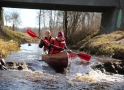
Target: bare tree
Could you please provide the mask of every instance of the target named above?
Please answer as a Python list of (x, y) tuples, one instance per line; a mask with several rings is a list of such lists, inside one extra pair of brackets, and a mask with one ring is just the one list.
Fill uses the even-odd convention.
[(41, 34), (41, 27), (42, 17), (42, 13), (41, 15), (42, 10), (40, 9), (37, 13), (36, 19), (37, 23), (37, 24), (39, 27), (39, 28), (37, 32), (40, 38)]
[(15, 27), (18, 27), (16, 26), (20, 24), (20, 16), (18, 12), (12, 12), (11, 15), (11, 21), (13, 25), (13, 30), (15, 30)]
[(11, 21), (11, 18), (9, 14), (5, 13), (4, 12), (4, 17), (6, 24), (7, 27), (7, 23)]
[(7, 26), (8, 22), (9, 23), (12, 25), (14, 31), (16, 26), (17, 27), (21, 22), (20, 17), (20, 16), (19, 12), (15, 10), (16, 11), (6, 12), (4, 10), (4, 18)]
[(43, 9), (43, 17), (44, 29), (46, 27), (45, 20), (46, 16), (45, 18), (45, 11)]
[(40, 8), (39, 17), (39, 38), (40, 36), (40, 32), (41, 20), (41, 10)]
[(67, 11), (64, 11), (63, 16), (63, 26), (65, 35), (66, 41), (67, 39)]
[(50, 22), (49, 26), (50, 24), (50, 32), (52, 29), (53, 20), (52, 17), (52, 10), (50, 10), (50, 14), (49, 17), (50, 19), (49, 24)]

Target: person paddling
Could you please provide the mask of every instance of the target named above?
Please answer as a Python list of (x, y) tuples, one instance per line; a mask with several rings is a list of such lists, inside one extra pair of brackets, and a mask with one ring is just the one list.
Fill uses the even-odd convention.
[[(81, 58), (81, 59), (89, 62), (90, 58), (91, 60), (91, 55), (89, 55), (85, 53), (82, 52), (78, 53), (73, 52), (70, 50), (67, 51), (71, 53), (69, 54), (73, 53), (71, 54), (75, 54), (73, 55), (74, 57), (72, 58), (76, 58), (75, 57), (74, 55), (76, 55)], [(35, 38), (36, 37), (40, 39), (36, 34), (36, 33), (31, 30), (27, 30), (26, 32), (32, 37)], [(48, 45), (53, 46), (55, 46), (57, 48), (62, 48), (57, 46), (50, 44)], [(62, 51), (64, 49), (60, 50)], [(71, 55), (69, 56), (72, 57)]]
[[(50, 54), (55, 54), (59, 53), (65, 49), (68, 49), (66, 45), (64, 34), (64, 32), (63, 31), (59, 31), (58, 34), (57, 38), (54, 39), (51, 44), (50, 47), (48, 47), (50, 51)], [(71, 50), (67, 50), (69, 52), (73, 52)], [(52, 46), (51, 47), (51, 45), (52, 45)], [(54, 46), (53, 47), (53, 45), (54, 45)]]
[[(50, 30), (46, 30), (45, 33), (45, 37), (42, 39), (41, 40), (39, 44), (39, 46), (41, 49), (44, 45), (44, 53), (46, 50), (46, 54), (49, 54), (49, 52), (47, 52), (47, 48), (48, 49), (47, 47), (48, 47), (50, 43), (52, 43), (52, 40), (53, 42), (55, 38), (51, 36), (51, 34)], [(49, 51), (50, 50), (48, 50), (48, 51)]]

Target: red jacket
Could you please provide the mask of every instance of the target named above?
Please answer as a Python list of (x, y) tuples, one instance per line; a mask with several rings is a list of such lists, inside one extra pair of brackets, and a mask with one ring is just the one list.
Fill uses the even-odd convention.
[(61, 47), (61, 49), (56, 47), (52, 47), (50, 50), (50, 54), (56, 54), (61, 52), (65, 47), (65, 41), (64, 40), (62, 41), (58, 41), (56, 38), (53, 42), (53, 45), (60, 47)]
[(39, 46), (41, 49), (44, 45), (44, 52), (48, 46), (49, 43), (53, 42), (55, 38), (51, 37), (50, 37), (49, 41), (47, 37), (44, 37), (46, 38), (42, 38), (44, 39), (40, 41)]
[(48, 44), (55, 40), (55, 38), (51, 37), (50, 37), (49, 41), (47, 37), (43, 38), (43, 39), (45, 43), (44, 45), (44, 49), (45, 51), (48, 46)]

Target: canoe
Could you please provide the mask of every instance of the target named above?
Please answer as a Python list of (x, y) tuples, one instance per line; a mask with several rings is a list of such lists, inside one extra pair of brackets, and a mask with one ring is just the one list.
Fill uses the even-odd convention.
[(69, 57), (69, 53), (65, 51), (64, 51), (62, 52), (61, 52), (57, 54), (51, 54), (45, 55), (47, 54), (42, 54), (42, 60), (49, 64), (52, 68), (56, 70), (56, 72), (64, 72), (62, 71), (70, 65), (71, 58)]

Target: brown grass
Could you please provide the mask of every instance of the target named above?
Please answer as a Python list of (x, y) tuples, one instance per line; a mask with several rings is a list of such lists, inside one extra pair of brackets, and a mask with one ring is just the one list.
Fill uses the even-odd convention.
[(123, 39), (124, 37), (124, 31), (116, 31), (114, 32), (109, 34), (105, 34), (94, 37), (88, 41), (80, 47), (80, 51), (83, 51), (88, 52), (92, 54), (99, 55), (116, 56), (117, 58), (119, 55), (119, 58), (123, 58), (124, 60), (124, 45), (116, 43), (117, 41)]

